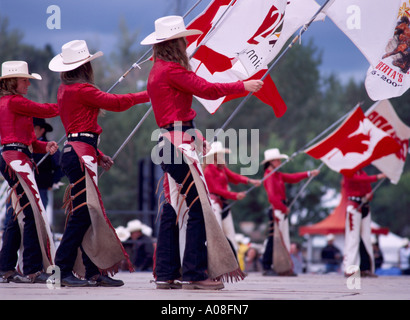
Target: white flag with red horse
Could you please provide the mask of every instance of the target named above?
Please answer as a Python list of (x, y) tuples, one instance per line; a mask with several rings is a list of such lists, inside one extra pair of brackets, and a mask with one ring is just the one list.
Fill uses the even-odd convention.
[[(247, 1), (213, 0), (200, 15), (189, 24), (187, 28), (203, 30), (204, 35), (187, 37), (188, 45), (187, 51), (189, 55), (195, 53), (191, 59), (191, 65), (196, 74), (211, 82), (228, 82), (251, 79), (261, 79), (267, 70), (267, 66), (275, 57), (291, 35), (301, 26), (309, 20), (320, 7), (312, 0), (257, 0)], [(253, 95), (272, 107), (277, 117), (283, 116), (287, 108), (270, 76), (268, 76), (262, 89)], [(223, 103), (239, 96), (230, 96), (211, 101), (197, 98), (210, 113), (214, 113), (219, 107)], [(287, 20), (288, 10), (290, 18)]]
[(338, 0), (328, 9), (327, 14), (332, 20), (354, 43), (370, 63), (365, 82), (365, 87), (370, 98), (375, 101), (400, 96), (410, 88), (410, 77), (408, 73), (410, 66), (410, 30), (409, 26), (410, 8), (410, 0), (374, 0), (370, 1), (364, 0)]
[(410, 0), (400, 1), (401, 5), (395, 17), (397, 26), (393, 29), (394, 33), (385, 43), (385, 50), (376, 65), (369, 67), (365, 83), (366, 89), (370, 98), (376, 101), (400, 96), (406, 92), (410, 87), (410, 76), (409, 74), (410, 64)]
[(315, 159), (319, 159), (323, 162), (331, 169), (344, 175), (351, 176), (357, 171), (371, 164), (376, 160), (399, 151), (400, 147), (396, 140), (384, 131), (376, 127), (364, 114), (359, 105), (334, 132), (324, 139), (304, 151)]
[(400, 145), (400, 149), (396, 152), (376, 160), (371, 164), (376, 167), (390, 179), (392, 183), (396, 184), (400, 179), (405, 163), (408, 152), (410, 133), (410, 127), (403, 123), (395, 111), (391, 103), (387, 100), (376, 102), (366, 113), (366, 115), (369, 120), (379, 128), (391, 136)]

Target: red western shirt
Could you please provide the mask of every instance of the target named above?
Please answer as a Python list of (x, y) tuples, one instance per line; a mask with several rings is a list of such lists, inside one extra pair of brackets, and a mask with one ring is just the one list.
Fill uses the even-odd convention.
[(192, 108), (193, 95), (206, 99), (214, 100), (227, 95), (243, 93), (245, 89), (242, 81), (230, 83), (211, 83), (198, 76), (193, 72), (186, 69), (178, 63), (172, 62), (167, 62), (160, 59), (156, 59), (148, 78), (147, 90), (150, 98), (158, 127), (163, 127), (176, 121), (189, 121), (195, 119), (196, 113)]
[[(265, 179), (263, 183), (268, 196), (268, 199), (274, 210), (279, 210), (286, 213), (287, 207), (283, 202), (283, 200), (286, 200), (286, 192), (285, 183), (297, 183), (304, 179), (308, 177), (308, 172), (304, 172), (289, 174), (280, 172), (276, 172), (272, 174), (272, 175)], [(272, 171), (268, 169), (264, 172), (264, 176), (266, 176)]]
[(57, 104), (45, 103), (43, 104), (32, 101), (20, 95), (7, 95), (0, 98), (0, 128), (1, 144), (3, 145), (13, 143), (21, 143), (28, 146), (33, 145), (33, 152), (46, 153), (46, 142), (38, 141), (34, 132), (33, 117), (44, 118), (50, 118), (58, 115), (58, 111)]
[(146, 91), (138, 93), (120, 94), (114, 94), (106, 93), (87, 83), (76, 83), (68, 85), (61, 84), (58, 91), (58, 105), (61, 119), (67, 134), (71, 133), (88, 132), (101, 134), (102, 128), (97, 124), (97, 119), (100, 109), (117, 112), (125, 111), (134, 105), (150, 101)]
[(208, 164), (205, 168), (204, 173), (206, 181), (208, 186), (209, 192), (220, 196), (226, 199), (236, 200), (237, 193), (229, 191), (228, 183), (238, 184), (240, 183), (247, 184), (249, 179), (228, 169), (226, 166), (220, 167), (216, 165), (212, 164)]
[(351, 177), (344, 176), (343, 182), (343, 186), (345, 189), (347, 197), (362, 197), (371, 192), (372, 188), (371, 183), (376, 182), (377, 180), (377, 175), (370, 175), (372, 176), (367, 175), (365, 171), (360, 170)]

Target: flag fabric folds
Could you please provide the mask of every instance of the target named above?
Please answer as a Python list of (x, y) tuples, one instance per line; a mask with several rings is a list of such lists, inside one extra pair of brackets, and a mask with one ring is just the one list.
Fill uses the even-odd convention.
[(370, 98), (375, 101), (387, 99), (400, 96), (410, 88), (410, 80), (408, 72), (410, 68), (410, 27), (409, 23), (410, 11), (410, 0), (374, 0), (370, 1), (360, 0), (338, 0), (326, 11), (330, 19), (349, 37), (370, 63), (366, 74), (365, 87)]
[(337, 0), (328, 8), (326, 14), (336, 25), (344, 33), (345, 33), (364, 55), (371, 65), (376, 66), (379, 61), (381, 56), (385, 53), (386, 44), (393, 35), (397, 20), (397, 15), (401, 0), (374, 0), (370, 1), (364, 0)]
[(398, 152), (400, 147), (396, 140), (384, 131), (376, 127), (364, 114), (361, 108), (357, 107), (339, 127), (330, 135), (313, 146), (305, 150), (307, 154), (322, 161), (331, 169), (342, 174), (349, 176), (353, 175), (356, 171), (369, 165), (374, 161), (390, 154)]
[(403, 123), (396, 113), (391, 103), (387, 99), (376, 103), (365, 113), (367, 117), (372, 123), (392, 137), (400, 145), (400, 149), (396, 152), (376, 160), (371, 164), (378, 168), (380, 171), (385, 173), (392, 183), (396, 184), (400, 179), (405, 163), (408, 152), (410, 133), (410, 127)]
[(396, 25), (394, 29), (394, 35), (387, 39), (382, 39), (385, 44), (385, 50), (379, 59), (376, 65), (371, 65), (368, 69), (365, 82), (365, 86), (369, 96), (374, 101), (387, 99), (400, 96), (406, 92), (410, 87), (410, 78), (409, 74), (410, 64), (410, 0), (403, 0), (399, 9), (395, 16), (396, 21)]
[[(202, 13), (189, 24), (187, 28), (203, 30), (204, 34), (200, 36), (192, 36), (187, 38), (188, 44), (187, 51), (189, 55), (194, 54), (191, 60), (191, 67), (196, 74), (211, 82), (231, 82), (240, 80), (259, 79), (266, 73), (268, 64), (274, 59), (288, 39), (298, 28), (308, 21), (319, 8), (314, 0), (263, 0), (241, 1), (221, 0), (213, 0)], [(272, 107), (277, 117), (283, 116), (287, 109), (286, 105), (269, 74), (265, 79), (265, 84), (261, 90), (253, 94), (259, 99)], [(228, 96), (213, 101), (197, 98), (209, 113), (214, 113), (221, 104), (239, 96)], [(215, 29), (207, 36), (206, 34), (212, 29), (215, 24)]]

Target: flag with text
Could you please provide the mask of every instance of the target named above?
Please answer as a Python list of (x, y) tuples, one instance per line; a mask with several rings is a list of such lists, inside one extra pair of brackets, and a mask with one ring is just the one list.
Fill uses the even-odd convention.
[(398, 152), (400, 146), (395, 139), (382, 130), (376, 127), (364, 114), (361, 108), (357, 107), (341, 125), (331, 134), (326, 138), (304, 151), (314, 158), (319, 159), (327, 165), (330, 169), (348, 176), (353, 175), (356, 171), (369, 165), (374, 161), (390, 154)]
[(404, 167), (408, 151), (410, 135), (410, 127), (403, 123), (395, 111), (391, 103), (387, 100), (376, 102), (366, 113), (367, 118), (376, 126), (388, 134), (400, 145), (400, 149), (396, 152), (374, 161), (371, 163), (382, 172), (395, 184), (399, 182)]

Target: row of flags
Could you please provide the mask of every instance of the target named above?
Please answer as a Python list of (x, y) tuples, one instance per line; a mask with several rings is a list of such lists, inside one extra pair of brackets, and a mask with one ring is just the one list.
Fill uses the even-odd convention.
[[(187, 51), (191, 58), (191, 68), (200, 76), (211, 82), (230, 82), (242, 80), (265, 78), (263, 88), (254, 95), (263, 102), (272, 107), (276, 117), (281, 117), (286, 113), (287, 107), (268, 72), (268, 65), (277, 58), (290, 38), (301, 28), (307, 28), (313, 21), (322, 21), (328, 16), (359, 49), (369, 62), (365, 85), (369, 97), (376, 102), (366, 113), (359, 107), (355, 108), (339, 128), (326, 138), (304, 151), (309, 155), (324, 162), (328, 167), (343, 174), (349, 175), (371, 163), (385, 173), (392, 183), (397, 183), (401, 176), (408, 151), (408, 141), (410, 137), (410, 128), (399, 119), (388, 99), (402, 95), (410, 86), (410, 0), (327, 0), (322, 7), (312, 0), (213, 0), (204, 11), (186, 27), (203, 31), (203, 35), (187, 37)], [(197, 98), (209, 113), (214, 113), (224, 103), (240, 96), (236, 95), (222, 98), (213, 101)]]
[[(203, 30), (204, 35), (188, 37), (188, 54), (195, 53), (191, 59), (192, 66), (197, 74), (212, 82), (226, 82), (258, 78), (267, 71), (267, 67), (278, 55), (291, 36), (304, 25), (321, 9), (315, 20), (324, 20), (327, 16), (345, 33), (363, 54), (369, 63), (365, 84), (368, 95), (374, 102), (400, 96), (410, 88), (410, 0), (371, 0), (331, 0), (326, 7), (321, 7), (313, 0), (213, 0), (205, 10), (188, 25), (188, 28)], [(265, 103), (271, 105), (277, 117), (281, 117), (286, 111), (286, 106), (268, 75), (268, 83), (260, 93), (255, 95)], [(222, 103), (235, 97), (227, 97), (212, 102), (202, 99), (198, 99), (210, 113), (214, 113)]]

